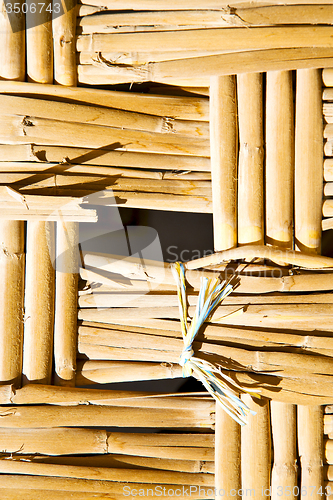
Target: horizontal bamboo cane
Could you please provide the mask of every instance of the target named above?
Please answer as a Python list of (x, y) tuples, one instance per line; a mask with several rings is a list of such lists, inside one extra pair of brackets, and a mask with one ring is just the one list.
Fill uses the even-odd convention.
[(108, 426), (112, 421), (112, 425), (116, 427), (124, 427), (189, 428), (212, 428), (214, 424), (214, 416), (207, 411), (197, 410), (175, 410), (169, 409), (167, 413), (164, 409), (151, 409), (148, 415), (146, 410), (142, 408), (131, 408), (130, 412), (128, 408), (80, 405), (76, 407), (56, 406), (2, 407), (0, 409), (2, 417), (1, 422), (1, 427), (20, 428), (33, 428), (40, 427), (47, 428), (54, 427), (59, 425), (73, 427), (85, 426), (96, 427)]
[[(64, 496), (64, 491), (58, 490), (60, 491), (51, 490), (30, 489), (23, 488), (17, 489), (13, 489), (6, 488), (1, 490), (1, 495), (4, 500), (33, 500), (45, 498), (47, 497), (50, 500), (62, 500)], [(71, 491), (70, 495), (73, 500), (96, 500), (96, 493), (88, 493), (80, 491)], [(99, 494), (99, 498), (110, 498), (114, 499), (116, 497), (113, 495), (103, 494)]]
[[(152, 0), (117, 0), (114, 2), (103, 3), (101, 4), (111, 10), (174, 10), (194, 10), (202, 8), (202, 2), (199, 0), (192, 1), (188, 0), (182, 0), (180, 1), (174, 0), (170, 2), (163, 0), (156, 1)], [(247, 7), (253, 7), (256, 5), (267, 5), (267, 0), (255, 0), (251, 2), (244, 2), (244, 0), (234, 0), (229, 3), (225, 1), (220, 2), (216, 0), (210, 0), (204, 5), (208, 9), (220, 11), (224, 7), (235, 6), (239, 5)], [(280, 4), (284, 5), (313, 4), (330, 4), (330, 0), (289, 0), (283, 1), (279, 0), (273, 5)], [(101, 5), (100, 0), (87, 0), (88, 5)]]
[(14, 109), (15, 115), (21, 115), (25, 114), (31, 116), (52, 119), (56, 116), (57, 120), (115, 127), (125, 129), (140, 130), (153, 132), (191, 135), (203, 137), (208, 137), (208, 123), (197, 121), (176, 120), (166, 117), (157, 117), (128, 111), (69, 103), (51, 101), (0, 94), (0, 114), (12, 114)]
[[(65, 87), (44, 84), (42, 88), (43, 89), (42, 96), (56, 96), (60, 99), (66, 99), (93, 105), (100, 105), (107, 107), (159, 116), (166, 116), (177, 119), (190, 120), (201, 120), (208, 121), (208, 99), (199, 97), (189, 97), (154, 95), (113, 91), (108, 91), (97, 89), (83, 89), (79, 87)], [(0, 93), (32, 95), (41, 93), (41, 87), (33, 83), (0, 81)]]

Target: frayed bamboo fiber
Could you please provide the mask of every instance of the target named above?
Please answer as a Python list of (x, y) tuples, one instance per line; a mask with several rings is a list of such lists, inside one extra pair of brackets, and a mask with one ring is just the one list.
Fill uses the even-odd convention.
[(182, 472), (214, 474), (214, 462), (196, 460), (184, 460), (144, 457), (129, 455), (106, 454), (108, 455), (73, 456), (55, 457), (39, 457), (35, 459), (40, 463), (53, 463), (63, 465), (74, 465), (96, 467), (126, 468), (143, 467), (153, 469), (168, 470)]
[(77, 38), (77, 51), (94, 51), (98, 52), (109, 51), (132, 51), (134, 46), (136, 51), (154, 51), (159, 52), (162, 46), (165, 51), (178, 50), (202, 50), (203, 46), (207, 51), (218, 50), (222, 52), (226, 50), (247, 50), (278, 49), (299, 47), (303, 48), (310, 47), (331, 48), (331, 28), (327, 26), (274, 26), (272, 27), (259, 27), (250, 29), (246, 27), (205, 29), (199, 29), (170, 32), (135, 33), (82, 35)]
[(236, 207), (237, 203), (236, 186), (237, 153), (236, 94), (235, 76), (225, 76), (223, 77), (211, 78), (210, 85), (210, 142), (212, 189), (213, 225), (214, 229), (214, 249), (220, 251), (234, 247), (237, 243), (237, 220)]
[(54, 455), (94, 454), (104, 454), (108, 452), (107, 437), (106, 431), (100, 430), (74, 428), (28, 429), (13, 429), (8, 428), (4, 429), (0, 429), (0, 449), (7, 453)]
[(49, 384), (51, 380), (53, 353), (54, 300), (54, 281), (55, 275), (53, 266), (54, 256), (54, 222), (39, 222), (29, 221), (27, 225), (26, 274), (25, 301), (25, 308), (26, 320), (24, 324), (23, 377), (23, 383), (34, 383)]
[(238, 114), (239, 140), (238, 181), (238, 200), (237, 204), (238, 218), (238, 245), (253, 243), (262, 244), (264, 240), (263, 215), (263, 103), (262, 73), (255, 74), (249, 73), (247, 74), (237, 75), (237, 92)]
[[(332, 5), (288, 5), (274, 5), (250, 8), (240, 8), (215, 10), (196, 10), (190, 11), (186, 10), (160, 11), (151, 11), (151, 6), (149, 12), (129, 12), (122, 14), (106, 14), (102, 16), (100, 22), (97, 16), (88, 15), (88, 6), (83, 5), (80, 9), (79, 15), (83, 17), (79, 21), (79, 26), (92, 26), (92, 27), (104, 25), (123, 26), (145, 26), (178, 25), (181, 27), (201, 24), (207, 26), (210, 24), (216, 26), (249, 26), (283, 24), (328, 24), (328, 20), (332, 15)], [(90, 6), (92, 14), (95, 8)]]
[[(125, 70), (120, 73), (122, 64), (125, 64), (133, 66), (147, 64), (153, 62), (162, 62), (168, 60), (172, 60), (183, 59), (187, 57), (205, 57), (209, 55), (219, 54), (219, 51), (180, 51), (161, 51), (159, 52), (107, 52), (97, 53), (93, 51), (78, 52), (77, 56), (79, 65), (92, 65), (102, 67), (109, 67), (111, 72), (112, 65), (114, 65), (114, 69), (118, 68), (117, 74), (126, 74)], [(165, 94), (168, 90), (172, 94), (176, 94), (175, 89), (165, 88), (150, 89), (152, 93), (161, 93)], [(185, 90), (188, 92), (195, 92), (195, 87), (192, 86)], [(206, 87), (204, 95), (208, 95), (209, 93)], [(110, 26), (109, 30), (115, 30), (116, 28)], [(166, 74), (164, 78), (168, 78)], [(143, 75), (145, 73), (139, 73)]]
[[(74, 87), (65, 87), (50, 85), (43, 85), (42, 96), (57, 96), (57, 98), (71, 100), (92, 105), (97, 105), (151, 115), (166, 116), (176, 119), (209, 121), (209, 106), (207, 98), (195, 97), (153, 95), (127, 92), (102, 90), (98, 89)], [(23, 82), (12, 82), (0, 81), (0, 92), (5, 93), (14, 94), (33, 95), (41, 92), (41, 88), (36, 84)]]
[[(240, 468), (241, 462), (241, 432), (239, 424), (224, 411), (218, 403), (216, 403), (215, 416), (215, 487), (217, 491), (216, 498), (221, 498), (223, 490), (227, 496), (232, 495), (231, 491), (238, 492), (241, 488), (241, 472)], [(235, 492), (235, 498), (240, 498), (239, 494)]]
[(79, 226), (77, 222), (70, 222), (58, 221), (57, 226), (56, 255), (56, 260), (55, 264), (56, 274), (55, 315), (54, 335), (55, 383), (59, 385), (75, 385), (76, 358), (77, 342), (77, 305), (78, 297), (79, 235)]
[(23, 115), (14, 116), (4, 115), (0, 125), (0, 131), (2, 138), (2, 142), (12, 144), (33, 142), (44, 145), (53, 145), (76, 146), (87, 148), (120, 149), (130, 151), (140, 151), (175, 154), (188, 154), (198, 156), (209, 156), (209, 142), (204, 138), (190, 137), (177, 134), (166, 134), (132, 130), (72, 122), (66, 122), (51, 119), (30, 117), (26, 119)]
[(242, 396), (242, 400), (257, 414), (249, 416), (247, 425), (241, 427), (241, 460), (242, 482), (242, 488), (244, 491), (251, 490), (255, 496), (268, 496), (264, 492), (270, 489), (271, 461), (271, 447), (270, 422), (269, 401), (265, 399), (259, 400), (255, 400), (246, 394)]
[(77, 4), (76, 0), (67, 0), (65, 4), (65, 12), (61, 15), (55, 15), (55, 8), (53, 11), (52, 26), (54, 61), (54, 79), (57, 84), (69, 86), (76, 86), (77, 82), (77, 75), (76, 56), (75, 45), (77, 8)]
[[(0, 460), (0, 470), (1, 474), (19, 474), (33, 476), (62, 477), (91, 480), (118, 482), (139, 483), (166, 484), (199, 485), (214, 486), (214, 477), (210, 474), (188, 474), (180, 472), (175, 472), (152, 470), (124, 469), (115, 469), (102, 467), (96, 468), (89, 467), (49, 464), (23, 462), (4, 460)], [(112, 483), (109, 487), (112, 488)]]
[[(25, 16), (23, 12), (22, 7), (24, 0), (21, 0), (16, 3), (16, 9), (19, 9), (18, 13), (14, 12), (13, 5), (9, 3), (6, 10), (6, 3), (2, 1), (0, 12), (0, 32), (1, 54), (1, 58), (0, 79), (16, 80), (21, 81), (25, 79), (26, 72), (25, 57)], [(11, 7), (12, 12), (9, 12)]]
[(209, 136), (208, 123), (200, 121), (179, 120), (175, 120), (168, 117), (160, 117), (127, 111), (92, 106), (61, 102), (49, 101), (42, 99), (37, 99), (0, 94), (0, 111), (1, 115), (15, 113), (15, 115), (25, 115), (49, 119), (56, 117), (57, 121), (88, 123), (95, 125), (101, 125), (134, 130), (138, 130), (162, 133), (167, 133), (205, 137)]
[(323, 472), (324, 451), (323, 442), (323, 408), (320, 406), (311, 406), (313, 407), (299, 405), (297, 409), (298, 427), (298, 443), (301, 468), (301, 492), (300, 496), (301, 500), (306, 498), (305, 491), (313, 491), (313, 498), (316, 499), (322, 498), (324, 489)]
[(52, 13), (50, 9), (46, 10), (49, 4), (52, 8), (52, 3), (33, 9), (33, 4), (31, 0), (28, 0), (27, 4), (26, 23), (26, 41), (27, 63), (27, 74), (29, 82), (53, 84), (53, 51), (52, 28)]
[(157, 380), (169, 378), (176, 378), (182, 376), (182, 369), (178, 364), (160, 363), (146, 363), (123, 361), (125, 362), (109, 361), (78, 361), (77, 366), (76, 381), (76, 385), (82, 385), (99, 384), (130, 381), (141, 380)]
[(24, 305), (24, 272), (25, 266), (24, 243), (24, 223), (20, 221), (15, 221), (5, 220), (0, 222), (0, 280), (2, 284), (0, 296), (0, 383), (14, 383), (19, 386), (21, 382), (23, 337)]
[(293, 100), (292, 73), (287, 71), (280, 72), (268, 72), (266, 76), (266, 160), (265, 181), (266, 189), (265, 193), (266, 213), (266, 243), (284, 248), (292, 248), (293, 244), (293, 189), (294, 167), (294, 119)]
[(289, 490), (291, 493), (291, 499), (296, 499), (297, 485), (298, 487), (297, 476), (297, 454), (296, 445), (297, 435), (296, 412), (296, 406), (275, 401), (271, 401), (270, 405), (271, 413), (272, 439), (273, 439), (274, 461), (272, 472), (271, 484), (272, 490), (272, 500), (276, 500), (280, 498), (282, 494)]
[[(248, 50), (231, 53), (226, 52), (218, 55), (209, 55), (202, 57), (197, 57), (151, 63), (145, 66), (133, 67), (128, 69), (126, 73), (127, 79), (131, 75), (132, 80), (145, 81), (167, 81), (181, 74), (183, 79), (198, 78), (200, 77), (202, 81), (211, 76), (216, 76), (227, 75), (231, 73), (243, 73), (273, 71), (291, 70), (309, 68), (323, 68), (332, 66), (331, 50), (326, 47), (315, 48), (311, 47), (303, 48), (271, 48), (263, 50)], [(112, 70), (117, 74), (122, 74), (124, 79), (125, 72), (116, 67)], [(236, 47), (239, 44), (235, 41)]]
[(131, 408), (130, 410), (126, 407), (110, 407), (90, 405), (80, 405), (78, 406), (57, 406), (1, 407), (1, 427), (12, 428), (48, 428), (58, 426), (58, 425), (72, 427), (101, 427), (111, 425), (117, 427), (184, 428), (214, 428), (215, 415), (203, 410), (190, 410), (170, 409), (166, 412), (163, 408), (151, 409), (148, 414), (146, 408)]
[(321, 240), (322, 199), (323, 181), (323, 155), (322, 138), (323, 132), (322, 105), (321, 92), (322, 94), (321, 74), (319, 70), (298, 70), (297, 75), (296, 104), (295, 156), (295, 241), (299, 249), (311, 253), (319, 253)]

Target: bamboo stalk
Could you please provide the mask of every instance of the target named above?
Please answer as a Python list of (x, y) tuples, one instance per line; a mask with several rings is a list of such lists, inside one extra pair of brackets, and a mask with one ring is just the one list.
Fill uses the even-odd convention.
[[(61, 99), (71, 99), (75, 101), (92, 105), (96, 105), (152, 115), (163, 116), (167, 116), (175, 119), (192, 120), (201, 120), (208, 121), (208, 102), (206, 98), (196, 97), (189, 97), (154, 95), (113, 91), (109, 91), (89, 88), (71, 87), (65, 87), (50, 85), (43, 85), (43, 96), (56, 96)], [(36, 84), (30, 83), (0, 81), (0, 92), (2, 93), (31, 95), (41, 91), (40, 87)]]
[(324, 146), (324, 154), (327, 156), (333, 156), (333, 140), (326, 140)]
[(27, 3), (28, 6), (26, 16), (26, 36), (27, 66), (27, 72), (28, 80), (37, 83), (53, 83), (53, 54), (52, 31), (52, 13), (50, 9), (46, 10), (48, 5), (52, 6), (52, 2), (43, 5), (42, 9), (39, 8), (33, 9), (33, 3), (29, 0)]
[[(141, 65), (153, 62), (162, 62), (168, 60), (172, 60), (183, 59), (187, 57), (205, 57), (208, 55), (218, 54), (220, 52), (213, 50), (208, 52), (203, 50), (197, 51), (166, 51), (162, 50), (159, 52), (115, 52), (105, 51), (98, 53), (91, 51), (78, 52), (77, 59), (79, 65), (93, 65), (98, 67), (109, 66), (110, 69), (113, 66), (118, 67), (119, 71), (121, 65), (125, 64), (134, 66)], [(166, 89), (157, 88), (156, 90), (152, 90), (153, 93), (158, 92), (158, 93), (165, 92)], [(107, 30), (115, 30), (116, 28), (111, 27)], [(189, 89), (188, 91), (193, 91), (192, 85)], [(123, 70), (122, 75), (126, 74)], [(208, 95), (207, 91), (204, 95)]]
[(322, 78), (324, 86), (328, 87), (332, 87), (333, 85), (333, 72), (332, 68), (324, 68), (322, 72)]
[(80, 405), (78, 406), (49, 406), (9, 407), (1, 407), (1, 427), (12, 428), (47, 428), (54, 427), (59, 425), (71, 427), (87, 426), (92, 427), (100, 427), (107, 426), (112, 422), (113, 427), (135, 427), (178, 428), (212, 428), (214, 425), (214, 415), (202, 410), (188, 410), (170, 409), (166, 412), (163, 408), (151, 409), (148, 414), (145, 408), (131, 408), (130, 412), (127, 407), (115, 407)]
[(272, 470), (271, 489), (272, 487), (272, 499), (275, 500), (281, 497), (282, 490), (282, 496), (286, 496), (289, 489), (291, 493), (291, 498), (297, 498), (296, 492), (298, 484), (297, 479), (297, 466), (296, 443), (297, 436), (296, 413), (296, 406), (294, 405), (272, 401), (271, 407), (272, 432), (274, 455), (274, 462)]
[(237, 93), (238, 107), (239, 141), (240, 145), (238, 167), (238, 201), (237, 205), (238, 211), (238, 244), (258, 243), (262, 244), (264, 239), (263, 218), (263, 104), (262, 75), (249, 73), (237, 76)]
[(25, 65), (25, 16), (22, 8), (23, 0), (16, 3), (19, 10), (18, 13), (14, 12), (13, 7), (10, 3), (6, 10), (6, 4), (2, 1), (0, 13), (0, 22), (1, 58), (0, 79), (16, 80), (21, 81), (25, 79), (26, 70)]
[[(216, 403), (215, 418), (215, 487), (217, 491), (216, 498), (219, 498), (223, 491), (230, 495), (232, 491), (238, 492), (241, 488), (241, 473), (240, 469), (241, 461), (241, 436), (239, 424), (234, 420)], [(234, 498), (240, 498), (240, 494), (236, 493)]]
[(266, 243), (278, 246), (282, 248), (293, 248), (293, 188), (294, 166), (294, 122), (292, 76), (291, 72), (283, 71), (281, 72), (267, 72), (266, 107), (266, 172), (265, 176), (266, 184)]
[(79, 238), (79, 228), (77, 222), (58, 222), (57, 227), (56, 262), (55, 266), (56, 272), (55, 318), (54, 337), (55, 377), (55, 382), (59, 385), (75, 385), (77, 338), (77, 314), (79, 250), (78, 246)]
[(241, 428), (241, 451), (242, 489), (254, 491), (254, 495), (269, 495), (265, 492), (269, 491), (270, 485), (271, 463), (271, 446), (270, 429), (269, 406), (269, 401), (264, 399), (258, 403), (247, 394), (242, 396), (242, 400), (257, 414), (249, 416), (247, 425)]
[(53, 352), (54, 297), (54, 271), (53, 267), (54, 253), (54, 224), (49, 222), (36, 222), (30, 221), (27, 226), (27, 242), (25, 308), (26, 320), (24, 326), (23, 375), (23, 383), (50, 383), (51, 379)]
[(236, 139), (237, 135), (236, 124), (236, 96), (235, 77), (231, 76), (211, 78), (210, 93), (210, 139), (211, 159), (212, 193), (214, 237), (214, 248), (219, 251), (234, 247), (237, 243), (236, 187), (236, 171), (237, 165), (236, 154)]
[[(202, 2), (199, 0), (192, 1), (188, 0), (174, 0), (170, 2), (163, 0), (156, 1), (152, 0), (117, 0), (113, 2), (102, 3), (102, 5), (109, 10), (194, 10), (202, 8)], [(223, 7), (231, 7), (239, 5), (246, 7), (252, 7), (255, 5), (267, 5), (267, 0), (257, 0), (250, 2), (244, 2), (244, 0), (234, 0), (230, 3), (224, 1), (220, 2), (216, 0), (210, 0), (205, 3), (205, 8), (218, 11), (223, 10)], [(330, 0), (287, 0), (285, 1), (279, 0), (273, 4), (292, 5), (315, 4), (323, 5), (330, 4)], [(101, 6), (101, 1), (99, 0), (86, 0), (88, 5), (96, 5)]]
[(324, 160), (324, 181), (328, 182), (332, 182), (333, 180), (333, 159), (329, 158)]
[[(4, 488), (6, 489), (1, 488), (1, 495), (3, 500), (33, 500), (45, 498), (48, 498), (48, 500), (62, 500), (64, 496), (64, 491), (47, 490), (19, 488), (20, 489)], [(76, 500), (96, 500), (96, 493), (88, 493), (80, 491), (70, 491), (71, 499)], [(99, 498), (115, 498), (114, 495), (103, 494), (99, 494)]]
[(52, 24), (54, 59), (54, 79), (57, 84), (69, 86), (76, 86), (77, 82), (76, 51), (75, 50), (76, 23), (77, 9), (76, 0), (71, 0), (70, 2), (66, 2), (66, 12), (62, 13), (62, 15), (57, 15), (54, 7), (53, 11)]
[(323, 178), (322, 121), (321, 80), (320, 70), (303, 70), (297, 72), (296, 109), (295, 156), (295, 236), (297, 247), (310, 253), (320, 253)]
[(24, 281), (24, 226), (23, 222), (5, 220), (0, 222), (0, 278), (2, 285), (0, 295), (0, 379), (0, 383), (13, 383), (20, 386), (22, 367), (23, 331)]
[(323, 462), (324, 458), (323, 443), (323, 410), (321, 406), (315, 406), (311, 407), (299, 405), (298, 408), (298, 434), (299, 452), (301, 464), (301, 499), (305, 498), (304, 491), (310, 488), (313, 492), (313, 497), (317, 499), (321, 498), (323, 489), (324, 491), (323, 476)]

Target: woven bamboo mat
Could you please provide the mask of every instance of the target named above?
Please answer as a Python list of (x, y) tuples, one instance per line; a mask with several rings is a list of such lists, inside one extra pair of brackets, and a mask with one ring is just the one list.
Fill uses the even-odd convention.
[[(115, 498), (149, 496), (206, 498), (221, 497), (323, 498), (330, 495), (332, 476), (332, 402), (331, 292), (333, 280), (331, 260), (320, 256), (322, 231), (332, 228), (333, 214), (332, 193), (332, 26), (333, 6), (328, 2), (236, 2), (226, 5), (214, 1), (90, 0), (77, 6), (68, 1), (38, 8), (32, 3), (2, 4), (0, 19), (0, 242), (0, 404), (0, 499)], [(206, 394), (166, 395), (101, 389), (101, 384), (123, 381), (158, 380), (182, 376), (178, 361), (182, 345), (176, 289), (170, 266), (146, 261), (143, 270), (134, 259), (79, 250), (79, 222), (95, 223), (101, 205), (213, 214), (215, 252), (214, 258), (185, 265), (190, 316), (197, 300), (201, 277), (239, 272), (238, 293), (227, 298), (195, 344), (195, 351), (220, 363), (222, 372), (235, 378), (244, 387), (260, 386), (262, 400), (243, 394), (242, 399), (255, 413), (242, 428)]]

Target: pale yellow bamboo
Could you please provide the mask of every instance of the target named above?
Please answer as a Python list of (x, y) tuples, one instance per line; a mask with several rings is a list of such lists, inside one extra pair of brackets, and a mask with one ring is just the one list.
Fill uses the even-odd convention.
[[(98, 89), (73, 87), (65, 87), (50, 85), (43, 85), (43, 96), (56, 96), (62, 99), (73, 99), (74, 101), (86, 103), (92, 105), (98, 105), (152, 115), (162, 116), (166, 116), (179, 119), (192, 120), (201, 120), (208, 121), (208, 99), (199, 97), (169, 96), (144, 94), (102, 90)], [(4, 93), (29, 95), (41, 92), (40, 88), (37, 84), (29, 83), (0, 81), (0, 92)]]
[(54, 77), (55, 83), (68, 86), (75, 86), (77, 83), (77, 71), (75, 45), (77, 6), (76, 0), (70, 0), (65, 3), (65, 12), (61, 15), (56, 15), (55, 2), (54, 5), (52, 23), (54, 59)]
[(55, 307), (54, 346), (55, 368), (55, 383), (62, 385), (75, 385), (76, 358), (77, 342), (77, 308), (78, 292), (79, 240), (79, 228), (77, 222), (58, 222), (57, 227), (56, 260), (56, 284)]
[(242, 399), (252, 410), (256, 412), (256, 415), (249, 415), (247, 425), (243, 426), (241, 430), (241, 455), (242, 485), (242, 490), (252, 490), (253, 494), (257, 496), (269, 496), (270, 479), (271, 469), (271, 449), (270, 422), (269, 401), (265, 399), (256, 401), (247, 395), (243, 395)]
[(333, 140), (330, 139), (330, 140), (325, 141), (324, 148), (324, 152), (325, 156), (333, 156)]
[[(325, 458), (327, 463), (329, 464), (333, 464), (333, 447), (332, 430), (331, 426), (328, 428), (326, 428), (327, 426), (325, 425), (325, 435), (328, 431), (330, 434), (330, 439), (326, 440), (325, 443)], [(331, 478), (327, 478), (331, 481), (333, 480)]]
[(97, 383), (99, 384), (140, 380), (157, 380), (167, 378), (175, 378), (183, 376), (181, 367), (177, 364), (159, 363), (161, 364), (151, 363), (144, 363), (124, 361), (125, 362), (109, 361), (78, 361), (77, 366), (76, 381), (76, 385), (88, 385)]
[(237, 220), (236, 207), (237, 203), (236, 192), (237, 147), (236, 142), (237, 137), (236, 120), (236, 88), (234, 75), (210, 79), (210, 139), (211, 161), (212, 189), (213, 222), (214, 232), (214, 247), (216, 251), (226, 250), (237, 245)]
[[(221, 407), (218, 403), (216, 403), (215, 416), (215, 478), (216, 498), (221, 498), (223, 490), (228, 495), (232, 494), (236, 498), (240, 498), (239, 492), (241, 488), (241, 472), (240, 468), (241, 462), (241, 433), (239, 424), (228, 415)], [(231, 491), (236, 493), (234, 495)]]
[(163, 408), (151, 409), (148, 414), (146, 408), (133, 408), (129, 411), (127, 407), (112, 407), (89, 405), (80, 405), (78, 406), (56, 406), (2, 407), (0, 410), (2, 415), (1, 426), (8, 428), (49, 428), (61, 425), (71, 427), (87, 426), (94, 427), (101, 427), (110, 425), (110, 421), (114, 427), (189, 428), (212, 428), (214, 425), (215, 416), (206, 411), (200, 410), (188, 410), (170, 409), (166, 412)]
[[(187, 57), (201, 57), (220, 53), (213, 50), (208, 52), (203, 50), (197, 51), (165, 51), (161, 50), (160, 52), (108, 52), (103, 52), (99, 54), (93, 51), (78, 52), (78, 64), (83, 65), (89, 65), (100, 66), (111, 65), (120, 66), (121, 64), (134, 65), (132, 66), (139, 65), (155, 62), (160, 62), (168, 60), (172, 60), (183, 59)], [(167, 89), (161, 88), (152, 91), (154, 92), (161, 93), (167, 93)], [(208, 95), (208, 90), (206, 87), (204, 95)], [(188, 91), (193, 92), (193, 87), (189, 87)], [(171, 89), (168, 90), (172, 94)], [(127, 73), (123, 72), (124, 76)]]
[(263, 101), (262, 74), (248, 73), (241, 75), (237, 75), (237, 92), (238, 114), (239, 138), (238, 183), (238, 201), (237, 206), (238, 214), (238, 244), (258, 243), (262, 244), (264, 239), (263, 216)]
[[(281, 497), (286, 498), (291, 495), (291, 498), (297, 498), (297, 458), (296, 447), (297, 435), (296, 412), (296, 406), (271, 400), (270, 409), (271, 407), (271, 416), (272, 434), (274, 454), (274, 462), (272, 470), (272, 477), (271, 481), (272, 493), (272, 500), (276, 500)], [(288, 495), (288, 489), (291, 493)]]
[(266, 78), (266, 162), (265, 179), (266, 191), (265, 195), (266, 215), (266, 243), (278, 246), (282, 248), (292, 248), (293, 244), (293, 189), (294, 167), (294, 123), (292, 73), (287, 71), (280, 72), (268, 72)]
[(0, 16), (0, 32), (1, 58), (0, 79), (16, 80), (21, 81), (25, 79), (26, 70), (25, 65), (25, 16), (22, 7), (24, 0), (20, 0), (16, 5), (16, 10), (19, 9), (18, 12), (14, 12), (14, 5), (9, 3), (7, 9), (5, 1), (1, 3)]
[[(199, 0), (175, 0), (171, 1), (163, 0), (155, 1), (157, 0), (120, 0), (104, 2), (103, 3), (99, 0), (87, 0), (88, 5), (93, 5), (104, 6), (108, 8), (108, 10), (118, 10), (122, 9), (135, 10), (194, 10), (202, 8), (202, 2)], [(248, 7), (267, 5), (267, 0), (256, 0), (249, 2), (242, 0), (234, 0), (230, 2), (214, 0), (208, 0), (205, 4), (205, 8), (219, 11), (224, 9), (222, 7), (233, 7), (239, 5), (247, 8)], [(273, 4), (289, 5), (310, 4), (320, 5), (330, 4), (330, 0), (279, 0)]]
[(324, 181), (331, 182), (333, 181), (333, 159), (329, 158), (328, 158), (324, 160)]
[(321, 83), (321, 74), (319, 70), (298, 70), (297, 75), (296, 104), (295, 156), (295, 240), (298, 248), (309, 253), (319, 253), (321, 244), (322, 193), (323, 185), (323, 158), (322, 137), (323, 133), (322, 116)]
[(30, 221), (27, 225), (27, 230), (25, 308), (26, 320), (24, 324), (23, 376), (23, 383), (51, 383), (53, 352), (54, 299), (54, 280), (55, 276), (53, 264), (54, 260), (54, 222), (38, 222)]
[(0, 294), (0, 383), (14, 383), (18, 386), (21, 381), (23, 336), (24, 304), (24, 270), (25, 266), (24, 243), (24, 223), (20, 221), (13, 221), (5, 220), (0, 222), (0, 280), (2, 284)]
[[(15, 489), (11, 488), (1, 488), (1, 496), (3, 500), (43, 500), (46, 498), (49, 500), (62, 500), (64, 497), (64, 491), (49, 490), (34, 489), (18, 488)], [(68, 495), (70, 494), (71, 499), (76, 500), (96, 500), (96, 493), (88, 493), (81, 491), (71, 491)], [(115, 495), (111, 495), (103, 494), (102, 497), (100, 493), (99, 498), (109, 498), (116, 499)]]
[(52, 11), (46, 9), (49, 4), (44, 4), (42, 8), (37, 7), (31, 0), (28, 0), (27, 4), (26, 23), (26, 40), (27, 62), (27, 74), (29, 81), (37, 83), (53, 83), (53, 54), (52, 31)]
[(333, 85), (333, 68), (324, 68), (322, 72), (322, 78), (324, 86), (328, 87), (332, 87)]
[(301, 466), (301, 490), (300, 499), (306, 498), (305, 491), (313, 490), (313, 498), (318, 499), (322, 497), (320, 490), (324, 492), (323, 471), (324, 452), (323, 445), (323, 408), (319, 406), (310, 407), (301, 405), (297, 407), (298, 413), (298, 443)]

